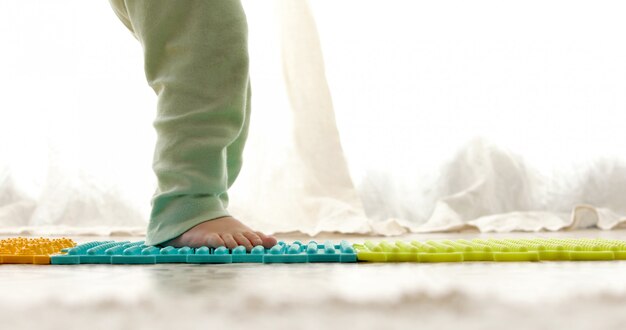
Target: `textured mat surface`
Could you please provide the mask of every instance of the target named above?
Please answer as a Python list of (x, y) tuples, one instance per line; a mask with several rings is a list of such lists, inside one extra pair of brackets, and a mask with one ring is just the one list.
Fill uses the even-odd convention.
[(370, 241), (354, 245), (359, 261), (384, 262), (451, 262), (474, 261), (579, 261), (606, 260), (626, 260), (626, 241), (610, 239), (538, 238), (518, 238), (514, 239), (430, 240), (423, 242), (415, 241), (398, 241), (391, 243), (385, 241), (374, 243)]
[(85, 243), (65, 250), (63, 254), (53, 255), (50, 260), (52, 264), (62, 265), (81, 264), (145, 264), (168, 263), (193, 263), (197, 264), (208, 263), (301, 263), (334, 262), (339, 263), (356, 262), (356, 255), (351, 243), (345, 241), (335, 244), (330, 241), (326, 241), (322, 244), (312, 241), (305, 244), (299, 241), (291, 243), (280, 242), (269, 250), (259, 245), (255, 247), (250, 251), (246, 251), (245, 247), (241, 246), (231, 250), (224, 247), (212, 248), (207, 247), (193, 248), (187, 247), (177, 248), (170, 246), (165, 247), (145, 246), (143, 241), (136, 242), (122, 241), (96, 241)]
[(584, 238), (511, 238), (497, 239), (489, 238), (442, 240), (378, 242), (365, 241), (361, 244), (352, 244), (343, 239), (338, 245), (328, 239), (322, 244), (312, 241), (305, 243), (298, 241), (290, 243), (280, 242), (269, 250), (258, 245), (248, 252), (242, 245), (231, 250), (224, 247), (212, 248), (207, 247), (193, 248), (187, 247), (177, 248), (170, 246), (164, 247), (146, 246), (143, 241), (95, 241), (83, 243), (77, 246), (70, 239), (22, 238), (11, 238), (0, 241), (0, 263), (50, 264), (63, 265), (90, 264), (141, 264), (174, 263), (212, 264), (223, 263), (306, 263), (327, 262), (344, 263), (361, 261), (368, 262), (453, 262), (476, 261), (582, 261), (605, 260), (626, 260), (626, 241), (601, 238), (594, 239)]
[(0, 240), (0, 264), (50, 264), (50, 255), (61, 252), (64, 248), (69, 248), (75, 246), (75, 242), (70, 239), (64, 238), (53, 239), (45, 238), (26, 238), (19, 237), (15, 238), (9, 238)]

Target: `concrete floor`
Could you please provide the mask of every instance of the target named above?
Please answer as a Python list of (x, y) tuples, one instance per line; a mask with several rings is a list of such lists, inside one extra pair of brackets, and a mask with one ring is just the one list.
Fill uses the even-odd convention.
[[(152, 265), (130, 266), (90, 265), (66, 266), (0, 265), (0, 329), (206, 329), (212, 327), (223, 329), (288, 329), (351, 328), (368, 329), (411, 328), (516, 329), (626, 329), (626, 265), (625, 261), (603, 262), (475, 263), (408, 264), (302, 264)], [(493, 237), (598, 237), (626, 239), (626, 230), (613, 231), (587, 231), (529, 234), (520, 233), (503, 235), (467, 233), (404, 236), (399, 239), (419, 239)], [(320, 238), (345, 239), (355, 242), (363, 241), (365, 237), (332, 235)], [(282, 236), (284, 240), (309, 239), (295, 236)], [(76, 241), (102, 239), (93, 237), (82, 237)]]

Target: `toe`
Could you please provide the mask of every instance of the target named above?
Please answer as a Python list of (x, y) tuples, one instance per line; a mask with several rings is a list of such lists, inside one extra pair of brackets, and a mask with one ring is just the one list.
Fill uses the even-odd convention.
[(253, 246), (258, 246), (263, 244), (263, 242), (261, 238), (256, 234), (252, 232), (244, 232), (243, 234), (250, 242)]
[(206, 235), (206, 245), (213, 248), (216, 248), (220, 246), (224, 246), (226, 244), (225, 243), (219, 235), (215, 233), (211, 233)]
[(222, 238), (224, 242), (226, 247), (230, 249), (233, 249), (238, 246), (237, 242), (236, 241), (233, 236), (234, 235), (228, 234), (222, 234), (221, 237)]
[(263, 246), (268, 249), (272, 247), (277, 244), (277, 239), (272, 236), (268, 236), (260, 232), (256, 232), (256, 233), (261, 239), (263, 243)]
[(248, 251), (249, 251), (252, 249), (252, 245), (248, 239), (241, 233), (237, 233), (233, 234), (234, 239), (239, 243), (239, 245), (245, 246)]

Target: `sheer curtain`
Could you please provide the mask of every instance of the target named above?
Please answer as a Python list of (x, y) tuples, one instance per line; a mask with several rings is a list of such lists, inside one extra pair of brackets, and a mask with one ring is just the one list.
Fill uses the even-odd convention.
[(604, 1), (592, 4), (584, 1), (526, 1), (522, 3), (504, 3), (497, 1), (477, 1), (415, 2), (343, 1), (331, 3), (311, 2), (319, 27), (329, 80), (343, 143), (366, 213), (375, 222), (396, 218), (403, 227), (418, 231), (448, 230), (474, 226), (486, 231), (533, 230), (597, 225), (607, 230), (626, 219), (626, 165), (624, 124), (626, 117), (626, 40), (622, 34), (626, 25), (619, 17), (625, 6), (617, 1)]
[[(249, 19), (253, 93), (252, 125), (242, 173), (232, 192), (232, 212), (256, 228), (270, 232), (298, 231), (313, 234), (323, 231), (394, 234), (410, 231), (443, 231), (475, 227), (482, 231), (547, 230), (594, 226), (609, 230), (626, 221), (626, 141), (623, 127), (626, 120), (626, 22), (620, 17), (626, 6), (618, 1), (528, 1), (520, 4), (491, 1), (288, 1), (263, 2), (248, 0), (243, 2)], [(6, 43), (0, 61), (2, 99), (0, 109), (0, 233), (143, 233), (149, 211), (149, 200), (155, 183), (150, 165), (155, 137), (151, 126), (156, 101), (143, 76), (140, 46), (117, 20), (106, 2), (73, 1), (56, 3), (32, 1), (0, 2), (0, 34)]]

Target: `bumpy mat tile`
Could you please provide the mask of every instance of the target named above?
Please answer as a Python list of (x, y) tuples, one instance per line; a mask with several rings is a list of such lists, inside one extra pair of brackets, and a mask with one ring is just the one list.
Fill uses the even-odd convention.
[(75, 246), (75, 244), (71, 239), (63, 238), (56, 239), (40, 238), (25, 238), (20, 237), (16, 238), (11, 238), (0, 240), (0, 264), (50, 264), (50, 255), (59, 252), (63, 249)]
[(359, 261), (380, 262), (452, 262), (475, 261), (560, 261), (593, 260), (626, 260), (626, 241), (603, 239), (551, 239), (537, 238), (535, 239), (493, 239), (453, 240), (431, 240), (424, 242), (413, 241), (407, 242), (403, 241), (374, 243), (367, 240), (364, 244), (355, 244), (354, 247)]
[(249, 252), (242, 246), (230, 250), (224, 247), (215, 248), (202, 247), (198, 248), (182, 247), (183, 248), (146, 246), (143, 241), (136, 242), (122, 241), (95, 241), (76, 246), (51, 257), (51, 264), (61, 265), (84, 264), (144, 264), (167, 263), (297, 263), (336, 262), (344, 263), (356, 262), (356, 254), (351, 244), (345, 241), (335, 244), (329, 240), (321, 244), (312, 241), (305, 244), (298, 241), (288, 244), (282, 241), (268, 250), (261, 246), (256, 246)]

